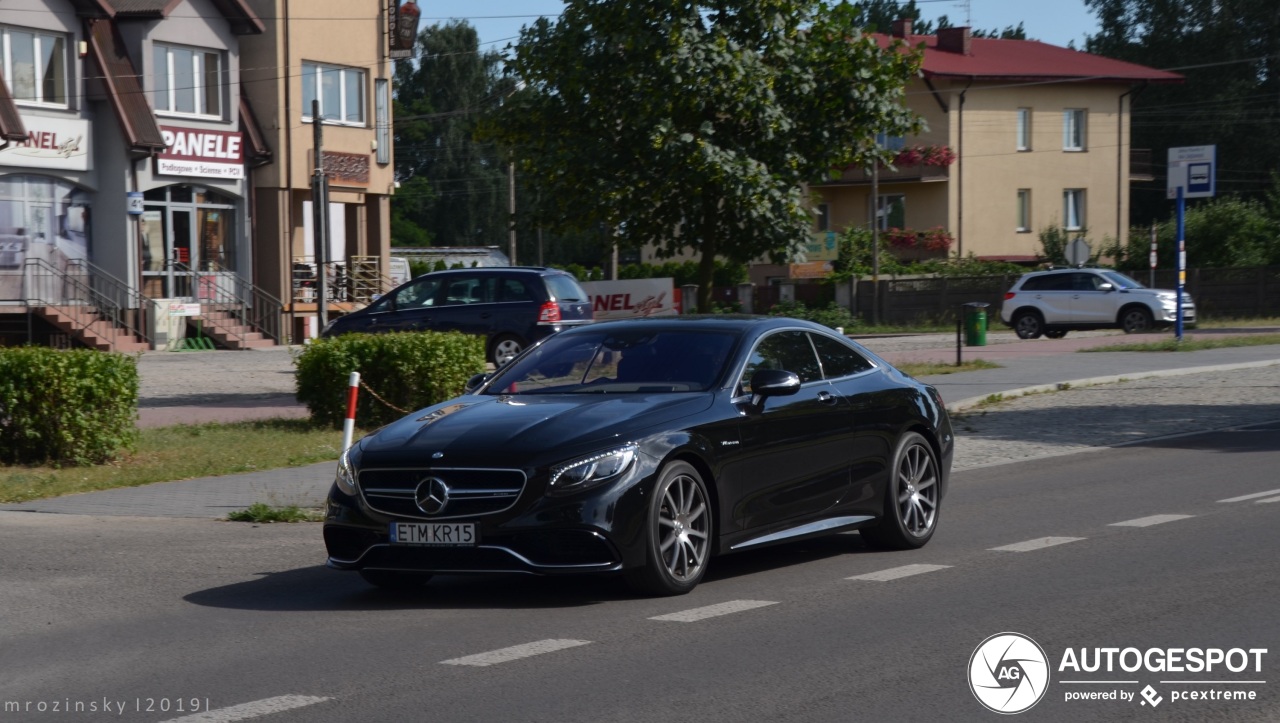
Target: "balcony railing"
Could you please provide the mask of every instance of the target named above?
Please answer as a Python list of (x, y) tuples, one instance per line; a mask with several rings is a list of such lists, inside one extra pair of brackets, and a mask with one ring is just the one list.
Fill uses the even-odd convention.
[[(878, 182), (882, 184), (889, 183), (916, 182), (944, 182), (949, 180), (949, 166), (939, 166), (919, 164), (894, 168), (880, 167)], [(868, 185), (872, 183), (872, 175), (869, 168), (853, 168), (844, 170), (838, 177), (817, 182), (812, 185)]]
[(1130, 148), (1130, 167), (1129, 178), (1130, 182), (1146, 182), (1155, 180), (1155, 168), (1151, 149), (1141, 148)]

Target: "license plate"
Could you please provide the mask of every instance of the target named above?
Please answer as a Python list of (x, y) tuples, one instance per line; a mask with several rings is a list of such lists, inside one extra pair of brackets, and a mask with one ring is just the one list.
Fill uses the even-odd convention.
[(390, 524), (390, 542), (394, 544), (432, 546), (474, 546), (477, 542), (476, 526), (472, 523), (414, 523), (396, 522)]

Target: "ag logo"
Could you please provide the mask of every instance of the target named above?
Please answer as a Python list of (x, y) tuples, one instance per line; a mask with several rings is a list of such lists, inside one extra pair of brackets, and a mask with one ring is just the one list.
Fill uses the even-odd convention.
[(1005, 632), (987, 638), (975, 650), (970, 659), (968, 677), (971, 690), (979, 702), (989, 710), (1002, 714), (1014, 714), (1023, 712), (1035, 706), (1045, 694), (1049, 679), (1048, 659), (1042, 648), (1033, 639), (1017, 633)]

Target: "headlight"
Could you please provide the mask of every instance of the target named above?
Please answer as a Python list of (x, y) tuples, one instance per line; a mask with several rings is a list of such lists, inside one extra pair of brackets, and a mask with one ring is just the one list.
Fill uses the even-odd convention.
[(349, 452), (344, 452), (339, 459), (336, 472), (335, 483), (339, 490), (348, 495), (353, 496), (357, 495), (356, 477), (349, 459)]
[(578, 459), (552, 467), (548, 494), (566, 494), (586, 489), (618, 476), (629, 468), (635, 458), (636, 448), (633, 444), (620, 448)]

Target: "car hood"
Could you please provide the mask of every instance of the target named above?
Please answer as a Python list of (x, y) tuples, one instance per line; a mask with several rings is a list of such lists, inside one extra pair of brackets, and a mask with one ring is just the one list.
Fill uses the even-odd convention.
[(468, 395), (414, 413), (361, 440), (361, 465), (425, 464), (430, 459), (440, 460), (434, 464), (487, 465), (528, 466), (589, 452), (596, 448), (633, 441), (647, 430), (671, 423), (710, 408), (713, 393), (639, 394)]

